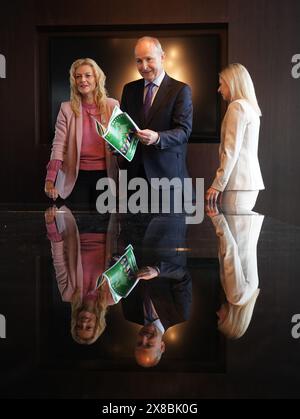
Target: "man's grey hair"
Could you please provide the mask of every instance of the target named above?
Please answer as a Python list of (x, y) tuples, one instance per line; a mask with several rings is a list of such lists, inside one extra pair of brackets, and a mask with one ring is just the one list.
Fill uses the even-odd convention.
[(148, 36), (144, 36), (140, 38), (136, 41), (135, 49), (139, 43), (145, 41), (152, 43), (157, 49), (160, 54), (163, 54), (164, 52), (161, 45), (160, 41), (157, 38)]

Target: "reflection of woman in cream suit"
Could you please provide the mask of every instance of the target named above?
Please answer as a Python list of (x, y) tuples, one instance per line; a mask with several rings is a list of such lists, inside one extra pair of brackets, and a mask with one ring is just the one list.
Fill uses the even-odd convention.
[(220, 86), (218, 90), (229, 105), (222, 124), (221, 133), (221, 141), (219, 151), (220, 164), (217, 170), (215, 178), (211, 186), (207, 191), (206, 198), (210, 204), (215, 204), (220, 193), (222, 193), (221, 204), (224, 208), (233, 206), (243, 209), (251, 210), (254, 206), (258, 195), (259, 190), (264, 189), (257, 153), (258, 149), (258, 144), (261, 112), (257, 102), (254, 87), (250, 76), (246, 68), (239, 64), (231, 64), (224, 70), (220, 74), (219, 82)]
[(256, 250), (258, 240), (264, 217), (258, 214), (249, 212), (248, 214), (236, 215), (232, 211), (230, 215), (225, 214), (221, 214), (211, 217), (213, 223), (219, 240), (219, 248), (220, 278), (226, 297), (226, 302), (222, 304), (218, 312), (219, 319), (218, 324), (219, 330), (223, 332), (228, 338), (239, 338), (244, 334), (250, 323), (255, 303), (259, 293), (258, 284), (257, 255)]

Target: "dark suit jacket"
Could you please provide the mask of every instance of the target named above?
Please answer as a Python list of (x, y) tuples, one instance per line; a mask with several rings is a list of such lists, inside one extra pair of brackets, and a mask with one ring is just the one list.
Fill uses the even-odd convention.
[[(161, 275), (174, 278), (178, 278), (178, 275), (182, 277), (185, 271), (187, 262), (186, 257), (187, 253), (181, 249), (186, 248), (186, 234), (187, 226), (185, 222), (185, 215), (181, 214), (173, 215), (167, 215), (153, 216), (149, 223), (142, 240), (143, 254), (140, 266), (156, 266), (160, 269)], [(171, 274), (172, 270), (175, 273)]]
[(183, 276), (183, 271), (187, 263), (187, 253), (181, 249), (186, 248), (186, 234), (187, 226), (185, 222), (185, 214), (178, 214), (174, 215), (170, 214), (160, 215), (146, 214), (123, 214), (119, 218), (119, 224), (118, 228), (120, 232), (117, 241), (118, 254), (122, 254), (125, 247), (132, 243), (135, 255), (139, 269), (143, 266), (157, 266), (163, 276), (170, 276), (171, 271), (177, 272), (170, 277), (174, 277)]
[(165, 75), (151, 107), (147, 119), (144, 119), (143, 112), (144, 78), (128, 84), (124, 86), (121, 102), (121, 109), (129, 114), (141, 129), (150, 129), (159, 133), (160, 141), (158, 145), (152, 146), (145, 146), (139, 143), (135, 157), (131, 163), (125, 163), (125, 167), (128, 172), (128, 178), (130, 179), (136, 176), (138, 172), (140, 164), (143, 164), (146, 175), (149, 182), (154, 178), (166, 177), (170, 179), (177, 176), (181, 179), (188, 176), (186, 165), (186, 158), (187, 144), (192, 128), (192, 118), (193, 112), (191, 94), (191, 90), (189, 86), (170, 77)]
[(143, 288), (148, 287), (150, 297), (158, 315), (165, 329), (166, 330), (174, 325), (189, 320), (192, 298), (192, 282), (188, 271), (185, 271), (184, 275), (180, 278), (159, 277), (148, 281), (140, 281), (128, 297), (122, 300), (122, 307), (125, 318), (129, 321), (143, 325), (144, 323), (143, 304), (144, 300), (143, 296), (145, 291)]
[(140, 280), (138, 284), (129, 296), (122, 300), (122, 306), (124, 315), (127, 320), (140, 324), (144, 323), (143, 305), (144, 299), (145, 289), (148, 288), (148, 292), (165, 330), (174, 325), (187, 320), (189, 318), (192, 299), (192, 281), (186, 267), (186, 253), (179, 250), (185, 247), (186, 224), (185, 226), (185, 216), (172, 216), (171, 215), (154, 217), (150, 222), (142, 240), (143, 254), (141, 261), (137, 258), (139, 266), (158, 266), (160, 270), (160, 276), (147, 281)]

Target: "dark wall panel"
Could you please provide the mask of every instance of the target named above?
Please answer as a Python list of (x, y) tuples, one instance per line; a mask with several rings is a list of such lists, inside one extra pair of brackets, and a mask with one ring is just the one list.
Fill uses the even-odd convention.
[(6, 79), (0, 79), (0, 98), (1, 102), (0, 123), (1, 130), (0, 139), (0, 174), (1, 202), (26, 200), (26, 196), (31, 197), (35, 194), (35, 185), (32, 180), (36, 178), (36, 167), (38, 163), (38, 157), (34, 146), (35, 134), (34, 129), (35, 123), (35, 33), (33, 8), (33, 1), (24, 2), (6, 2), (1, 9), (1, 25), (0, 52), (6, 56)]
[(259, 197), (258, 206), (262, 211), (275, 217), (299, 224), (297, 213), (300, 202), (299, 194), (300, 186), (300, 177), (296, 175), (299, 163), (300, 144), (299, 140), (300, 126), (300, 79), (294, 79), (291, 74), (292, 65), (291, 60), (293, 55), (300, 52), (300, 38), (299, 34), (300, 16), (300, 2), (296, 0), (285, 1), (257, 0), (249, 2), (244, 0), (242, 8), (240, 0), (230, 0), (229, 5), (229, 62), (242, 62), (249, 69), (255, 83), (257, 96), (262, 109), (260, 145), (259, 153), (266, 190)]

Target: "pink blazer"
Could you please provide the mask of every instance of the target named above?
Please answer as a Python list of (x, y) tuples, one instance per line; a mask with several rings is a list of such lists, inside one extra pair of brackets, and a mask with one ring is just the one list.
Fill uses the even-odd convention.
[[(65, 199), (69, 196), (73, 189), (78, 176), (80, 161), (80, 156), (82, 140), (82, 127), (83, 123), (82, 116), (82, 109), (80, 109), (80, 114), (77, 118), (71, 108), (70, 102), (62, 102), (56, 123), (55, 132), (50, 159), (57, 159), (63, 162), (61, 170), (58, 173), (55, 185), (61, 198)], [(106, 154), (106, 164), (108, 177), (112, 179), (116, 182), (118, 177), (118, 166), (116, 157), (111, 154), (105, 146)], [(106, 126), (113, 110), (116, 105), (119, 106), (119, 101), (108, 97), (105, 111), (101, 116), (101, 123)]]
[[(58, 242), (51, 242), (51, 249), (53, 261), (58, 287), (63, 301), (70, 302), (75, 291), (80, 289), (82, 299), (83, 283), (83, 272), (81, 254), (80, 237), (75, 218), (68, 207), (62, 206), (56, 215), (55, 219), (58, 231), (62, 236), (62, 241)], [(117, 249), (116, 247), (118, 231), (118, 226), (116, 214), (111, 214), (107, 231), (106, 249), (105, 256), (105, 269), (107, 269), (112, 255)], [(95, 290), (96, 288), (96, 280), (95, 282)]]

